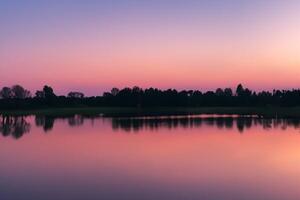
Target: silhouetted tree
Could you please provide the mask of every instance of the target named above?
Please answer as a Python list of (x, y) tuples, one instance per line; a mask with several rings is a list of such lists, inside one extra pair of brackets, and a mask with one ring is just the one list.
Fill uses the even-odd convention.
[(224, 94), (224, 93), (223, 89), (219, 88), (217, 89), (216, 90), (216, 95), (219, 96), (223, 96)]
[(30, 91), (27, 90), (22, 87), (23, 86), (18, 85), (14, 85), (11, 89), (12, 94), (13, 98), (22, 99), (28, 98), (31, 97)]
[(53, 89), (49, 86), (45, 85), (43, 88), (43, 92), (46, 99), (51, 99), (56, 97), (56, 95), (54, 93)]
[(111, 89), (111, 94), (114, 96), (118, 95), (118, 94), (120, 90), (117, 88), (115, 87)]
[(239, 84), (236, 89), (236, 95), (238, 96), (242, 96), (244, 92), (244, 88), (243, 88), (242, 84)]
[(224, 91), (224, 95), (228, 97), (230, 97), (234, 94), (233, 93), (231, 88), (225, 88)]
[(14, 97), (13, 96), (12, 90), (8, 87), (3, 87), (0, 92), (0, 98), (7, 99)]

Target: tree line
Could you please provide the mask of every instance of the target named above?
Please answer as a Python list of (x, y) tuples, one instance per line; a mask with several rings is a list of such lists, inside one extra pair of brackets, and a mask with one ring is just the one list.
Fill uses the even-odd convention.
[(284, 90), (263, 91), (259, 92), (253, 91), (240, 84), (233, 90), (230, 88), (219, 88), (214, 91), (184, 90), (178, 91), (175, 89), (162, 90), (157, 88), (149, 88), (143, 89), (136, 86), (131, 88), (127, 87), (122, 89), (113, 88), (108, 92), (104, 92), (103, 95), (86, 97), (82, 92), (73, 91), (68, 93), (67, 96), (56, 95), (52, 87), (46, 85), (40, 90), (36, 91), (34, 95), (28, 90), (19, 85), (15, 85), (11, 87), (3, 87), (0, 91), (0, 109), (25, 109), (49, 107), (68, 107), (91, 106), (107, 106), (130, 107), (134, 107), (177, 106), (189, 106), (193, 107), (210, 106), (294, 106), (300, 106), (300, 89)]

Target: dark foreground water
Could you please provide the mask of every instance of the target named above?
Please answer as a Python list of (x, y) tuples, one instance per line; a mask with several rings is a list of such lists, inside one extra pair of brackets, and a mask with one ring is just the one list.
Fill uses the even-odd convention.
[(194, 116), (147, 118), (117, 118), (87, 117), (77, 116), (67, 117), (32, 116), (28, 117), (0, 117), (0, 175), (0, 200), (29, 199), (55, 200), (100, 199), (161, 200), (159, 199), (192, 200), (296, 200), (300, 200), (300, 120), (276, 119), (242, 118), (235, 116)]

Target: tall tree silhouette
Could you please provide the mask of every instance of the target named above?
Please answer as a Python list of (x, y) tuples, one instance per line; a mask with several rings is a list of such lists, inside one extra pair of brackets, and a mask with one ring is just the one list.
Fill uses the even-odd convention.
[(56, 95), (55, 95), (53, 90), (52, 87), (46, 85), (43, 87), (44, 97), (47, 99), (51, 99), (56, 97)]
[(244, 88), (243, 88), (242, 84), (239, 84), (236, 89), (236, 95), (238, 96), (242, 96), (244, 92)]

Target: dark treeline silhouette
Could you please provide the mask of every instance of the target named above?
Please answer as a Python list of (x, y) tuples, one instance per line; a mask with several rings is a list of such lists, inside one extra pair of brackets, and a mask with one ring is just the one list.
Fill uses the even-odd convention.
[[(276, 119), (253, 117), (246, 117), (236, 116), (238, 117), (228, 116), (224, 117), (220, 116), (175, 116), (153, 117), (133, 117), (105, 118), (98, 115), (76, 115), (56, 116), (36, 115), (34, 121), (35, 127), (42, 128), (45, 133), (47, 133), (51, 131), (57, 121), (67, 122), (68, 126), (73, 127), (82, 126), (86, 122), (91, 122), (91, 125), (97, 124), (95, 120), (102, 120), (102, 124), (108, 122), (114, 131), (123, 131), (130, 134), (132, 132), (137, 133), (144, 130), (156, 131), (160, 129), (170, 129), (168, 130), (179, 128), (200, 128), (205, 126), (210, 127), (216, 127), (220, 129), (236, 129), (239, 133), (243, 133), (248, 129), (259, 126), (265, 129), (279, 128), (283, 130), (287, 129), (288, 127), (300, 130), (300, 119), (294, 119), (280, 118)], [(5, 137), (11, 136), (16, 139), (21, 138), (25, 133), (29, 133), (32, 126), (25, 116), (0, 116), (0, 133)]]
[(18, 85), (10, 87), (3, 87), (0, 91), (0, 109), (24, 109), (50, 107), (58, 107), (101, 106), (136, 107), (173, 106), (173, 107), (180, 106), (200, 107), (203, 106), (259, 106), (300, 106), (300, 89), (286, 90), (279, 90), (255, 92), (239, 84), (234, 91), (230, 88), (219, 88), (214, 91), (210, 91), (202, 92), (198, 90), (186, 90), (178, 91), (174, 89), (161, 90), (156, 88), (150, 88), (144, 89), (137, 87), (129, 88), (127, 87), (122, 89), (114, 88), (109, 92), (105, 92), (100, 96), (85, 97), (84, 93), (71, 91), (67, 96), (58, 96), (50, 86), (44, 86), (42, 90), (35, 91), (35, 95), (31, 95), (30, 91), (26, 90), (22, 86)]

